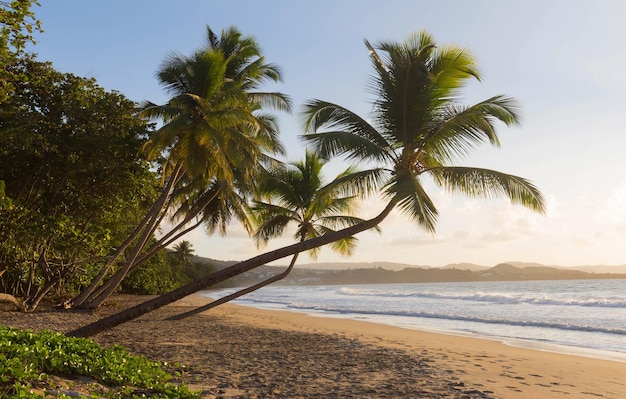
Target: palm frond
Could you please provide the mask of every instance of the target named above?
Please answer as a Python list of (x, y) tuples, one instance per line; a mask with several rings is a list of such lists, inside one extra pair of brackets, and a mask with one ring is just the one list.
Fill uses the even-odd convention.
[(391, 176), (392, 171), (385, 168), (375, 168), (371, 169), (354, 171), (350, 170), (344, 172), (338, 176), (331, 182), (320, 190), (337, 190), (341, 195), (354, 196), (361, 198), (367, 197), (378, 193), (381, 187), (384, 186)]
[(545, 201), (539, 189), (532, 183), (528, 180), (520, 177), (488, 169), (465, 167), (440, 167), (430, 171), (430, 173), (438, 184), (451, 192), (459, 192), (467, 195), (471, 197), (494, 198), (504, 195), (510, 199), (512, 203), (521, 205), (534, 211), (545, 213)]
[(256, 125), (258, 128), (255, 132), (254, 137), (265, 153), (280, 155), (284, 155), (286, 151), (284, 145), (280, 142), (279, 135), (279, 130), (277, 121), (274, 115), (266, 113), (255, 113), (256, 121)]
[(469, 107), (451, 106), (442, 111), (441, 118), (433, 122), (433, 126), (426, 138), (420, 144), (419, 151), (426, 151), (443, 163), (455, 162), (456, 158), (462, 158), (466, 156), (479, 145), (487, 141), (495, 147), (499, 147), (500, 143), (495, 124), (498, 120), (508, 125), (520, 123), (515, 100), (502, 96), (496, 96)]
[[(269, 169), (267, 173), (261, 175), (257, 182), (258, 198), (267, 198), (267, 201), (255, 201), (251, 209), (259, 223), (257, 233), (259, 241), (264, 242), (274, 234), (282, 233), (287, 223), (293, 223), (298, 225), (293, 237), (297, 240), (317, 237), (330, 229), (351, 226), (364, 221), (351, 215), (354, 205), (355, 196), (342, 196), (342, 185), (350, 184), (347, 179), (341, 184), (322, 184), (322, 169), (327, 162), (313, 153), (307, 151), (304, 160), (275, 168)], [(314, 258), (320, 249), (315, 249), (309, 253)], [(345, 173), (354, 171), (349, 168)]]
[(266, 244), (270, 239), (282, 235), (286, 227), (292, 220), (291, 218), (285, 215), (279, 215), (267, 220), (258, 226), (253, 236), (258, 246)]
[(181, 109), (170, 104), (158, 105), (148, 101), (140, 103), (138, 115), (143, 118), (150, 120), (156, 120), (160, 119), (167, 123), (174, 118), (180, 116)]
[(388, 71), (386, 66), (383, 60), (379, 55), (374, 48), (366, 38), (364, 42), (366, 46), (368, 49), (370, 56), (372, 59), (375, 69), (378, 71), (379, 75), (383, 76), (387, 74)]
[[(365, 221), (364, 219), (352, 216), (344, 215), (332, 215), (330, 216), (324, 216), (319, 218), (316, 222), (317, 225), (322, 226), (329, 229), (338, 230), (343, 228), (352, 226), (356, 225)], [(382, 230), (378, 226), (374, 229), (380, 233)]]
[[(391, 147), (385, 138), (373, 127), (358, 115), (338, 105), (318, 100), (311, 100), (305, 104), (305, 129), (307, 134), (301, 136), (303, 140), (312, 143), (314, 150), (322, 156), (328, 158), (340, 155), (345, 155), (350, 159), (357, 159), (381, 161), (388, 161), (390, 157), (388, 153)], [(317, 132), (322, 129), (333, 129), (333, 131)]]
[(250, 207), (253, 212), (255, 212), (261, 216), (261, 219), (271, 218), (277, 216), (285, 216), (291, 218), (291, 220), (296, 220), (298, 215), (294, 210), (287, 207), (267, 202), (261, 201), (254, 201)]
[(397, 204), (400, 210), (428, 232), (434, 233), (438, 215), (438, 212), (434, 204), (424, 189), (418, 178), (409, 170), (404, 170), (392, 178), (385, 189), (385, 195)]
[(330, 244), (330, 248), (335, 252), (345, 256), (351, 256), (354, 252), (358, 243), (358, 239), (353, 236), (345, 238), (335, 241)]
[(293, 105), (291, 99), (288, 95), (278, 92), (253, 92), (249, 94), (249, 100), (262, 107), (266, 107), (277, 110), (291, 113)]
[[(329, 245), (332, 250), (337, 253), (345, 256), (349, 256), (353, 254), (355, 248), (358, 242), (357, 238), (353, 236), (349, 236), (333, 242)], [(320, 226), (318, 231), (318, 235), (324, 235), (336, 232), (336, 231), (325, 226)]]
[(475, 58), (467, 49), (458, 47), (453, 45), (448, 45), (437, 48), (434, 52), (431, 58), (429, 67), (433, 82), (438, 88), (440, 97), (449, 98), (453, 93), (462, 87), (467, 79), (474, 78), (480, 82), (481, 76), (478, 70)]

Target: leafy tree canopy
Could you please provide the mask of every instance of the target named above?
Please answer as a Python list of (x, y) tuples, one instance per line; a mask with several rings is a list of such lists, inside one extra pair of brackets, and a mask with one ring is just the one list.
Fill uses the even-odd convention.
[[(380, 192), (389, 202), (378, 215), (368, 220), (253, 257), (196, 280), (178, 289), (68, 333), (80, 337), (90, 336), (130, 320), (210, 286), (278, 259), (342, 240), (378, 226), (396, 207), (427, 231), (434, 231), (439, 212), (423, 186), (422, 177), (428, 177), (444, 189), (477, 197), (503, 196), (532, 210), (542, 212), (546, 208), (541, 192), (529, 181), (520, 177), (486, 169), (456, 166), (456, 162), (464, 158), (478, 145), (486, 142), (499, 145), (496, 123), (515, 124), (518, 120), (514, 100), (504, 96), (495, 96), (477, 104), (466, 106), (457, 101), (459, 93), (469, 79), (480, 78), (473, 57), (464, 49), (453, 46), (437, 46), (429, 34), (424, 32), (410, 37), (405, 43), (383, 42), (375, 48), (366, 42), (374, 68), (370, 86), (376, 96), (372, 123), (339, 105), (320, 100), (311, 100), (306, 104), (305, 117), (307, 134), (304, 138), (320, 157), (325, 159), (340, 156), (373, 168), (344, 177), (354, 183), (354, 191)], [(242, 107), (243, 112), (236, 118), (214, 118), (211, 100), (216, 99), (228, 112), (228, 100), (250, 105), (241, 94), (250, 86), (236, 84), (233, 90), (219, 90), (232, 82), (220, 79), (200, 86), (220, 95), (198, 95), (188, 90), (187, 80), (175, 79), (169, 87), (175, 95), (167, 106), (145, 105), (146, 116), (161, 117), (166, 123), (152, 143), (152, 155), (160, 155), (169, 149), (169, 162), (174, 165), (169, 180), (178, 179), (196, 188), (193, 183), (216, 177), (213, 182), (233, 183), (236, 173), (232, 170), (239, 165), (232, 160), (246, 160), (248, 165), (262, 165), (262, 147), (237, 145), (252, 141), (245, 126), (261, 126), (261, 121), (255, 115), (256, 107)], [(199, 53), (189, 63), (184, 59), (175, 59), (174, 66), (198, 66), (202, 68), (172, 69), (185, 71), (208, 70), (216, 73), (193, 74), (193, 77), (222, 75), (228, 66), (223, 60), (224, 53)], [(210, 196), (193, 216), (203, 213), (215, 196)], [(115, 287), (132, 267), (131, 262), (111, 287)], [(220, 159), (221, 169), (203, 169), (204, 165), (215, 166)], [(207, 146), (214, 139), (223, 146)], [(164, 77), (173, 77), (166, 65)], [(189, 198), (197, 198), (207, 194), (207, 190)], [(220, 121), (214, 125), (225, 129), (213, 129), (212, 121)], [(271, 128), (263, 137), (273, 137)]]
[[(270, 162), (273, 155), (282, 152), (275, 118), (263, 111), (268, 107), (280, 110), (290, 110), (290, 99), (282, 93), (258, 91), (266, 81), (280, 81), (280, 72), (276, 66), (266, 63), (254, 38), (242, 34), (235, 28), (223, 30), (219, 36), (207, 27), (207, 44), (190, 55), (172, 54), (165, 60), (156, 76), (171, 96), (167, 103), (159, 105), (149, 102), (143, 103), (141, 117), (162, 121), (162, 126), (151, 135), (144, 148), (148, 157), (158, 163), (163, 182), (161, 194), (122, 247), (129, 247), (130, 254), (122, 261), (123, 265), (109, 278), (105, 278), (109, 268), (117, 261), (120, 254), (119, 249), (111, 256), (98, 275), (71, 303), (76, 307), (95, 308), (101, 305), (117, 288), (130, 272), (134, 271), (159, 250), (173, 243), (190, 231), (202, 225), (208, 233), (218, 232), (223, 233), (232, 219), (238, 220), (250, 230), (250, 223), (247, 216), (247, 196), (254, 192), (254, 181), (260, 166)], [(157, 242), (150, 244), (149, 239), (167, 216), (174, 225), (162, 234)]]
[(0, 1), (0, 65), (2, 65), (2, 69), (0, 69), (0, 103), (8, 99), (9, 95), (13, 92), (15, 82), (24, 80), (27, 76), (18, 74), (8, 69), (5, 67), (15, 61), (15, 59), (25, 55), (25, 48), (28, 43), (35, 43), (33, 36), (34, 31), (42, 31), (41, 26), (41, 22), (35, 18), (34, 13), (30, 8), (34, 5), (38, 5), (37, 0), (14, 0), (10, 1)]
[[(0, 275), (5, 291), (20, 295), (30, 295), (53, 284), (57, 285), (66, 280), (89, 279), (90, 267), (120, 242), (137, 221), (137, 217), (154, 199), (158, 181), (148, 162), (137, 157), (150, 127), (135, 115), (135, 104), (118, 93), (105, 91), (92, 80), (58, 72), (49, 64), (24, 58), (6, 68), (26, 76), (28, 80), (16, 83), (13, 96), (1, 105), (0, 120), (0, 179), (5, 182), (4, 193), (12, 202), (12, 208), (0, 211)], [(83, 268), (80, 273), (73, 273), (78, 267)]]

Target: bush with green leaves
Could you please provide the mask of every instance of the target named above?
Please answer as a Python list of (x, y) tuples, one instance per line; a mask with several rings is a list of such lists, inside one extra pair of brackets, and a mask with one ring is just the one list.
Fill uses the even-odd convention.
[(136, 104), (118, 92), (104, 90), (95, 80), (58, 71), (49, 63), (24, 58), (2, 67), (29, 78), (15, 83), (11, 97), (0, 105), (0, 182), (0, 265), (0, 291), (22, 298), (28, 311), (34, 310), (44, 298), (56, 301), (64, 301), (73, 297), (92, 281), (112, 251), (119, 247), (133, 230), (158, 196), (161, 181), (151, 162), (140, 156), (140, 151), (153, 127), (136, 115)]
[(115, 398), (138, 398), (143, 397), (166, 398), (199, 398), (199, 393), (193, 392), (184, 384), (178, 385), (168, 382), (172, 376), (164, 371), (160, 363), (151, 361), (144, 357), (130, 355), (126, 349), (116, 345), (111, 348), (103, 348), (92, 340), (81, 338), (70, 338), (60, 333), (45, 330), (41, 332), (0, 327), (0, 398), (18, 397), (29, 398), (39, 398), (44, 397), (30, 391), (34, 384), (46, 386), (46, 380), (52, 375), (68, 378), (83, 376), (92, 378), (97, 382), (111, 388), (104, 392), (95, 392), (100, 396)]
[(197, 263), (190, 260), (181, 258), (174, 253), (168, 253), (161, 251), (145, 265), (130, 273), (122, 282), (121, 287), (124, 293), (144, 295), (161, 294), (169, 292), (209, 274), (215, 271), (215, 267), (207, 263)]

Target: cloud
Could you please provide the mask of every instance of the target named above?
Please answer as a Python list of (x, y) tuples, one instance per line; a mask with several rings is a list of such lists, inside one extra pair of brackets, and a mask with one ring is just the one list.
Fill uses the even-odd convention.
[(626, 222), (626, 180), (623, 180), (616, 186), (611, 189), (606, 199), (596, 214), (596, 220), (600, 223), (605, 224), (612, 227), (619, 226), (623, 227)]
[(422, 236), (414, 235), (409, 236), (399, 237), (393, 237), (385, 240), (385, 244), (392, 246), (431, 246), (444, 244), (447, 240), (440, 238), (427, 235)]

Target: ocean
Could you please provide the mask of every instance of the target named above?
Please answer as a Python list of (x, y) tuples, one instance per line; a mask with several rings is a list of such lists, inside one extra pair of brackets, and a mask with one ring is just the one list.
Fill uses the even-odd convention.
[[(499, 340), (505, 344), (555, 352), (626, 362), (626, 280), (572, 280), (560, 281), (486, 282), (303, 286), (269, 286), (240, 298), (232, 303), (258, 308), (299, 312), (312, 315), (360, 320), (411, 329)], [(237, 289), (225, 289), (203, 293), (215, 299), (231, 293)]]

